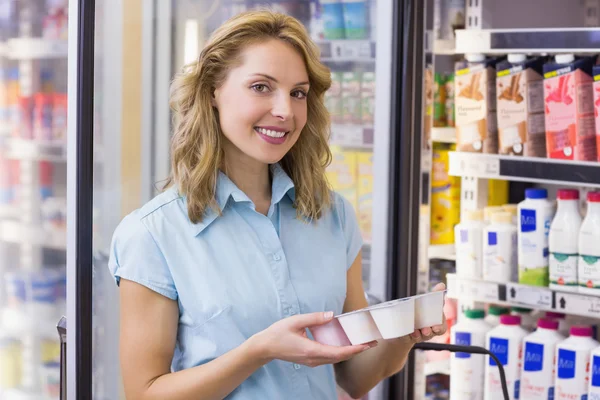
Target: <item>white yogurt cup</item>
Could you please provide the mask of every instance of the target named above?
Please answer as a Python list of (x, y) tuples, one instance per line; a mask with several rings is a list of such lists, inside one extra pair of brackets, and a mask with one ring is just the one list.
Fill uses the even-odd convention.
[(311, 327), (309, 329), (315, 340), (316, 341), (322, 344), (332, 346), (347, 346), (351, 344), (338, 319), (334, 317), (331, 321), (325, 324)]
[(340, 315), (336, 317), (340, 323), (352, 345), (364, 344), (375, 340), (382, 339), (382, 337), (370, 313), (367, 309), (364, 309)]
[(385, 303), (369, 308), (369, 311), (383, 339), (390, 339), (404, 336), (414, 332), (415, 326), (415, 298), (405, 298)]
[(415, 296), (412, 297), (415, 299), (415, 329), (419, 329), (442, 324), (443, 320), (443, 312), (445, 291), (437, 291)]

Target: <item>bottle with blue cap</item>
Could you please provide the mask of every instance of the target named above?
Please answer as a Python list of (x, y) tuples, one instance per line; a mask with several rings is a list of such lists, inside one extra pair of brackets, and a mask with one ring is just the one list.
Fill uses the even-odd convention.
[(518, 273), (519, 283), (530, 285), (547, 287), (549, 283), (549, 232), (554, 213), (553, 203), (548, 200), (548, 194), (546, 189), (535, 189), (527, 189), (525, 195), (525, 200), (518, 205), (518, 261), (519, 269)]

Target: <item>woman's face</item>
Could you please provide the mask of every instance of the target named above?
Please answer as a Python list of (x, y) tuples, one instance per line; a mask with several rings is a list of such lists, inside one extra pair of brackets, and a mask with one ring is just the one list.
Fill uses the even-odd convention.
[(307, 121), (307, 94), (309, 89), (308, 74), (302, 57), (292, 46), (282, 41), (274, 39), (247, 47), (242, 54), (242, 64), (230, 70), (224, 83), (214, 92), (214, 105), (218, 109), (221, 128), (226, 138), (224, 147), (226, 159), (241, 158), (248, 162), (256, 161), (265, 164), (271, 164), (280, 161), (296, 142)]

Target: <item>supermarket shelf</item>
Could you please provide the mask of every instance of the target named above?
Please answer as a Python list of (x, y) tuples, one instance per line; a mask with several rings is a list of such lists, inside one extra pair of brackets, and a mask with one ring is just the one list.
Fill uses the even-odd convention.
[(582, 53), (597, 53), (600, 46), (600, 28), (559, 28), (539, 29), (510, 29), (476, 30), (456, 30), (456, 54), (473, 53), (496, 54), (519, 53), (531, 54), (571, 52)]
[(325, 62), (375, 62), (375, 42), (368, 40), (329, 40), (327, 41), (321, 41), (317, 43), (321, 51), (321, 60)]
[(451, 144), (456, 143), (456, 129), (453, 127), (433, 127), (431, 133), (431, 141), (441, 143), (449, 143)]
[(55, 40), (39, 38), (17, 38), (13, 39), (10, 39), (1, 47), (2, 53), (11, 59), (22, 60), (45, 59), (63, 58), (67, 57), (68, 51), (68, 42), (65, 40)]
[(430, 245), (428, 248), (428, 259), (437, 259), (455, 261), (456, 259), (455, 249), (455, 245), (451, 244), (452, 245)]
[(476, 178), (491, 179), (566, 185), (571, 186), (600, 188), (600, 163), (594, 162), (585, 162), (526, 157), (504, 156), (489, 154), (458, 152), (450, 152), (449, 174), (453, 176), (463, 176)]
[(373, 140), (374, 130), (372, 125), (357, 125), (331, 124), (331, 135), (330, 144), (345, 147), (360, 149), (373, 149)]
[(53, 249), (64, 250), (66, 249), (66, 232), (45, 231), (42, 227), (34, 226), (29, 226), (18, 221), (12, 221), (6, 220), (4, 221), (0, 221), (0, 241), (11, 243), (24, 244), (30, 244), (37, 246)]
[(455, 45), (455, 41), (453, 40), (442, 40), (438, 39), (433, 42), (433, 53), (436, 55), (452, 55), (456, 54)]
[(433, 361), (429, 361), (425, 363), (424, 370), (425, 376), (428, 376), (438, 374), (450, 375), (450, 359), (445, 359), (443, 360)]
[(537, 287), (512, 283), (496, 283), (477, 280), (460, 278), (454, 274), (447, 274), (448, 289), (447, 297), (457, 299), (491, 303), (510, 306), (524, 306), (530, 308), (596, 318), (600, 318), (600, 297), (568, 292), (562, 292), (543, 287)]
[(56, 141), (44, 142), (33, 140), (28, 140), (16, 138), (6, 138), (4, 141), (6, 148), (6, 156), (13, 159), (28, 160), (64, 161), (67, 159), (67, 148), (65, 143)]

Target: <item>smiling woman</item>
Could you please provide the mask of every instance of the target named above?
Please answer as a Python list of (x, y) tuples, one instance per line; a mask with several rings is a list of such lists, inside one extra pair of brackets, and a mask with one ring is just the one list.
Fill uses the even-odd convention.
[(171, 103), (175, 118), (171, 152), (172, 176), (165, 191), (129, 215), (120, 224), (113, 236), (109, 266), (121, 290), (121, 359), (126, 395), (133, 399), (336, 399), (336, 384), (358, 399), (382, 380), (401, 369), (413, 344), (445, 331), (445, 325), (424, 328), (407, 336), (386, 341), (344, 346), (327, 346), (314, 341), (306, 329), (331, 322), (334, 315), (367, 307), (362, 280), (361, 237), (354, 209), (347, 200), (330, 190), (324, 173), (331, 157), (328, 147), (329, 119), (322, 97), (330, 85), (330, 71), (319, 61), (317, 49), (298, 20), (275, 12), (247, 12), (231, 19), (215, 32), (196, 62), (184, 68), (173, 81)]

